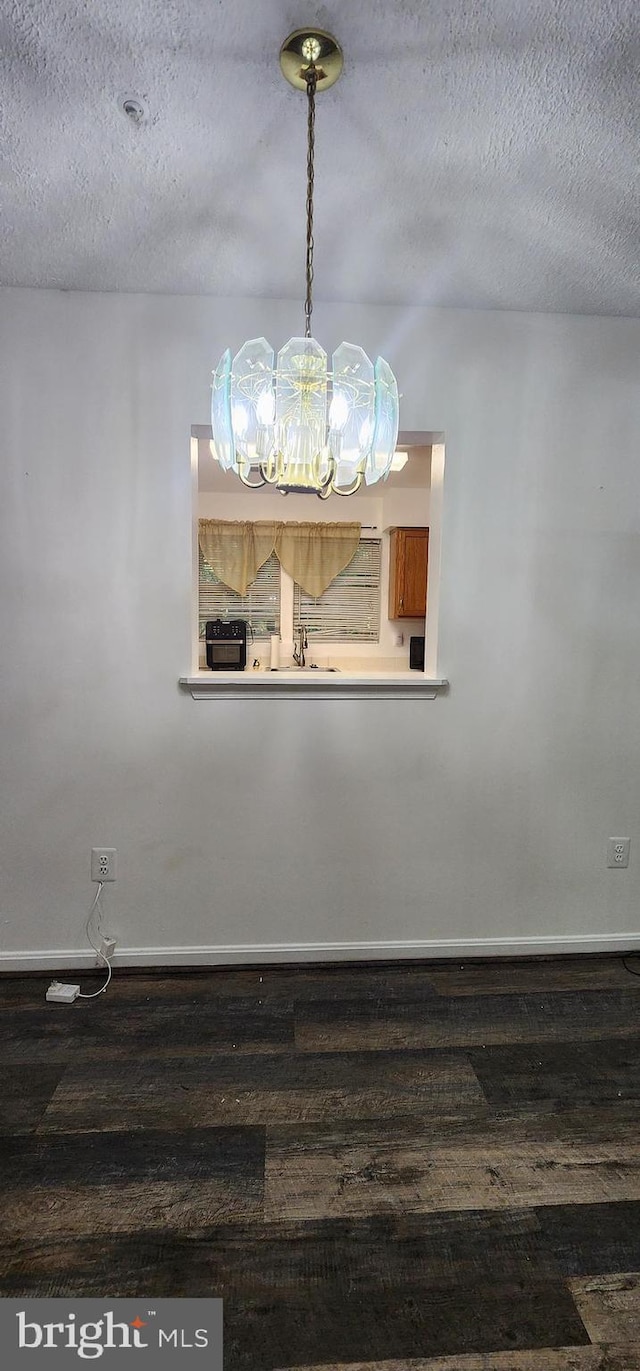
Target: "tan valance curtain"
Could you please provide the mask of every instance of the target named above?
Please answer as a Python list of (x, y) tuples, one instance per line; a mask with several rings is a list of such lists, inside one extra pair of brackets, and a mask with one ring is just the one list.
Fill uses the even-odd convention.
[(282, 566), (306, 594), (315, 597), (321, 596), (335, 578), (351, 561), (358, 547), (361, 531), (360, 522), (338, 523), (289, 523), (270, 521), (232, 521), (204, 519), (199, 521), (199, 542), (203, 557), (220, 581), (243, 597), (255, 579), (259, 570), (274, 550)]
[(259, 570), (274, 551), (277, 526), (276, 521), (228, 521), (202, 518), (199, 522), (199, 544), (204, 558), (218, 579), (241, 596), (245, 596), (248, 588), (255, 580)]
[(360, 522), (338, 523), (290, 523), (278, 523), (275, 550), (281, 564), (307, 595), (314, 597), (320, 597), (336, 577), (352, 560), (357, 550), (361, 532)]

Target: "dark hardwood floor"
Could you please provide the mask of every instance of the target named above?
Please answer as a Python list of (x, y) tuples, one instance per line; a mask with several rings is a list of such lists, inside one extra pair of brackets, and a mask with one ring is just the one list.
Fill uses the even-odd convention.
[(45, 1004), (46, 976), (0, 979), (0, 1294), (4, 1296), (222, 1296), (225, 1316), (225, 1371), (636, 1371), (640, 1371), (640, 983), (616, 957), (145, 973), (116, 972), (106, 996), (68, 1006)]

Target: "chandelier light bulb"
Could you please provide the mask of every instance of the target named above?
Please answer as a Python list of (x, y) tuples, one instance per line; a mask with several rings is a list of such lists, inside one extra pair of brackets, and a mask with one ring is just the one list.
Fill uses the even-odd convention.
[(346, 423), (349, 413), (349, 406), (344, 394), (338, 393), (333, 396), (329, 410), (329, 420), (330, 428), (335, 431), (341, 431)]
[(222, 469), (232, 469), (246, 486), (255, 488), (269, 484), (284, 493), (312, 493), (322, 497), (354, 494), (363, 483), (372, 484), (389, 475), (398, 434), (398, 388), (392, 370), (381, 356), (373, 364), (361, 347), (344, 341), (333, 353), (330, 369), (326, 352), (311, 335), (313, 263), (313, 211), (316, 91), (333, 84), (342, 70), (342, 55), (336, 40), (326, 33), (300, 30), (288, 37), (281, 51), (281, 67), (290, 84), (307, 91), (307, 211), (305, 336), (291, 338), (277, 355), (264, 337), (247, 341), (233, 359), (227, 349), (214, 372), (211, 403), (212, 449)]
[(239, 439), (244, 438), (248, 425), (248, 415), (245, 406), (237, 403), (233, 408), (232, 415), (232, 423), (234, 432)]
[(258, 424), (262, 427), (269, 427), (273, 424), (275, 416), (275, 398), (271, 390), (263, 390), (259, 396), (256, 406), (256, 413)]

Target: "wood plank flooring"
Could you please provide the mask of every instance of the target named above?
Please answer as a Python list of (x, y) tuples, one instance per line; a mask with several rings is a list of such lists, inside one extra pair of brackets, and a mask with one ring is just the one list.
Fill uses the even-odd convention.
[(116, 972), (106, 997), (65, 1007), (44, 1003), (49, 976), (5, 977), (0, 986), (0, 1296), (223, 1296), (225, 1317), (225, 1371), (640, 1371), (640, 985), (617, 957), (142, 973)]

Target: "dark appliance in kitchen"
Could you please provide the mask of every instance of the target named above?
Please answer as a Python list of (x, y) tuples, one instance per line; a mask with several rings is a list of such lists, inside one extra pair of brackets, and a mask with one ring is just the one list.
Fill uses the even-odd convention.
[(415, 669), (424, 671), (425, 663), (425, 635), (410, 636), (410, 658), (409, 663), (410, 669)]
[(247, 646), (247, 621), (241, 620), (223, 621), (221, 618), (206, 622), (205, 630), (207, 667), (213, 670), (232, 671), (242, 671), (246, 668)]

